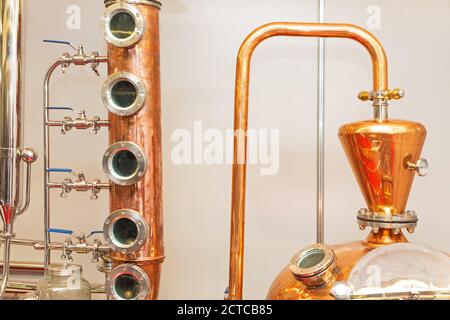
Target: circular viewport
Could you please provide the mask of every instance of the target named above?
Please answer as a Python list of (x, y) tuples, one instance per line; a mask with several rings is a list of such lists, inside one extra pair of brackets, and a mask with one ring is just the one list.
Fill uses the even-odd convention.
[(122, 177), (130, 177), (136, 174), (138, 170), (138, 161), (134, 153), (128, 150), (121, 150), (116, 153), (113, 157), (112, 161), (112, 165), (114, 172), (118, 175)]
[(114, 289), (118, 297), (125, 300), (133, 300), (137, 298), (140, 292), (140, 285), (138, 280), (133, 276), (129, 274), (123, 274), (118, 276), (116, 280), (115, 279)]
[(131, 106), (135, 103), (138, 94), (136, 86), (128, 80), (122, 80), (113, 85), (111, 89), (111, 97), (114, 103), (120, 108), (127, 108)]
[(302, 269), (308, 269), (313, 267), (319, 264), (325, 257), (325, 253), (323, 250), (319, 249), (312, 249), (304, 254), (299, 260), (298, 266)]
[(113, 230), (114, 239), (121, 245), (129, 246), (135, 243), (138, 237), (138, 228), (135, 222), (127, 218), (121, 218), (114, 223)]
[(126, 39), (131, 37), (135, 31), (136, 27), (136, 22), (132, 14), (128, 12), (124, 11), (120, 11), (113, 16), (110, 21), (110, 26), (111, 34), (118, 39)]

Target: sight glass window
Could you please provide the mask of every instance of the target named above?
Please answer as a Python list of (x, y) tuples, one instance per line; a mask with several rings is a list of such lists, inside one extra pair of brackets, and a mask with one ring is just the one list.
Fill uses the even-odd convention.
[(140, 292), (140, 285), (138, 279), (135, 277), (131, 275), (127, 274), (122, 274), (124, 275), (119, 275), (115, 281), (114, 289), (119, 298), (126, 300), (133, 300), (137, 298)]
[(138, 169), (138, 161), (136, 157), (133, 153), (128, 150), (122, 150), (117, 152), (114, 156), (112, 160), (112, 165), (115, 173), (122, 177), (129, 177), (135, 175)]
[(121, 218), (114, 223), (113, 230), (114, 239), (120, 244), (129, 246), (136, 242), (138, 235), (138, 228), (135, 222), (127, 218)]
[(325, 257), (325, 253), (323, 250), (319, 249), (312, 249), (303, 255), (300, 260), (298, 266), (302, 269), (308, 269), (313, 267), (319, 264)]
[(120, 108), (127, 108), (134, 104), (138, 94), (136, 86), (131, 82), (126, 80), (122, 80), (113, 85), (111, 89), (111, 96), (115, 104)]
[(111, 18), (110, 23), (110, 29), (113, 36), (120, 40), (126, 39), (131, 37), (135, 31), (136, 27), (136, 22), (132, 14), (125, 11), (122, 11), (117, 13)]

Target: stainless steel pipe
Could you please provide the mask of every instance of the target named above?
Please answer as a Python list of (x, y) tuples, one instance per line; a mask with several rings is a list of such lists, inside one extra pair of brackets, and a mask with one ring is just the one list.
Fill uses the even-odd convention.
[(22, 111), (22, 84), (21, 37), (21, 22), (22, 0), (2, 0), (1, 15), (1, 36), (2, 40), (0, 45), (1, 57), (1, 66), (0, 85), (1, 89), (0, 106), (0, 201), (3, 206), (7, 206), (13, 209), (18, 208), (20, 201), (21, 174), (21, 169), (22, 129), (23, 116)]
[[(0, 84), (0, 202), (1, 214), (4, 225), (5, 246), (3, 259), (4, 263), (2, 281), (0, 285), (0, 297), (5, 293), (9, 275), (10, 243), (13, 236), (13, 224), (16, 214), (22, 212), (21, 206), (21, 169), (22, 147), (22, 123), (23, 119), (22, 108), (22, 47), (21, 43), (22, 17), (22, 0), (1, 0), (1, 39), (0, 47), (1, 61)], [(28, 197), (25, 201), (25, 207), (29, 204)]]

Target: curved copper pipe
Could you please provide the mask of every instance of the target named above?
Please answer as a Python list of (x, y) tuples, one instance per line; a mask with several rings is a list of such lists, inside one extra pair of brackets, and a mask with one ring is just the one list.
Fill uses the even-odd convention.
[(263, 25), (251, 33), (241, 45), (237, 60), (235, 95), (235, 122), (234, 155), (232, 196), (230, 259), (229, 282), (229, 300), (242, 299), (243, 277), (244, 237), (245, 213), (246, 167), (247, 146), (248, 112), (249, 82), (251, 58), (254, 51), (259, 44), (270, 37), (281, 36), (322, 37), (347, 38), (352, 39), (363, 45), (371, 56), (373, 67), (373, 90), (378, 91), (386, 91), (388, 87), (388, 71), (386, 54), (379, 40), (367, 31), (360, 27), (348, 24), (316, 23), (284, 22), (277, 22)]

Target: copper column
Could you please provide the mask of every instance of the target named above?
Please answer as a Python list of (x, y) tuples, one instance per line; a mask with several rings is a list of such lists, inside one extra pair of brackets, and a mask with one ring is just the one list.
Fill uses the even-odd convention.
[(141, 39), (132, 47), (119, 47), (110, 43), (108, 45), (108, 74), (110, 75), (120, 72), (127, 72), (139, 78), (147, 92), (143, 107), (135, 114), (128, 116), (123, 116), (110, 112), (109, 117), (110, 124), (109, 143), (113, 144), (124, 141), (131, 142), (139, 146), (143, 151), (148, 163), (146, 171), (137, 183), (130, 185), (120, 185), (112, 182), (110, 194), (110, 213), (124, 209), (130, 209), (139, 213), (148, 224), (148, 237), (141, 248), (132, 253), (112, 252), (111, 256), (114, 267), (127, 262), (139, 266), (148, 276), (150, 283), (147, 299), (157, 299), (159, 288), (161, 265), (164, 259), (162, 195), (162, 162), (161, 129), (160, 86), (160, 69), (159, 8), (156, 2), (146, 1), (123, 1), (139, 10), (145, 24)]

